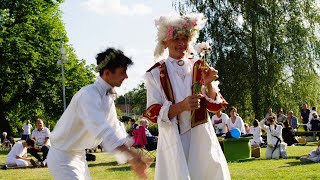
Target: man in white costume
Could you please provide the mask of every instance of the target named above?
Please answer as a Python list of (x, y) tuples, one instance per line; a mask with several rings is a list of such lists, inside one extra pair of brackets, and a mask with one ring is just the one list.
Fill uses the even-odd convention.
[[(263, 129), (267, 134), (267, 149), (265, 155), (267, 160), (268, 159), (279, 159), (281, 154), (280, 153), (280, 145), (283, 140), (282, 137), (282, 126), (275, 123), (276, 116), (275, 115), (273, 116), (269, 116), (266, 118), (260, 121), (259, 126), (260, 124), (261, 129)], [(267, 122), (268, 125), (266, 125), (266, 120)]]
[(55, 180), (69, 180), (73, 179), (86, 180), (91, 179), (85, 155), (85, 149), (90, 149), (98, 146), (101, 142), (104, 149), (109, 152), (114, 153), (120, 156), (123, 161), (124, 157), (131, 165), (132, 170), (141, 178), (146, 178), (148, 167), (147, 163), (143, 160), (141, 156), (128, 148), (130, 140), (127, 138), (127, 134), (120, 124), (117, 116), (113, 98), (112, 88), (121, 86), (123, 80), (128, 77), (126, 71), (128, 66), (134, 63), (120, 51), (109, 47), (107, 50), (97, 55), (97, 71), (100, 75), (94, 83), (88, 86), (84, 87), (75, 94), (67, 108), (57, 123), (50, 136), (52, 145), (47, 158), (48, 167)]
[[(157, 60), (167, 47), (169, 51), (169, 57), (158, 62), (148, 70), (145, 76), (147, 92), (147, 109), (142, 115), (151, 121), (157, 123), (159, 132), (155, 176), (155, 180), (195, 180), (230, 179), (230, 175), (227, 163), (218, 141), (208, 114), (207, 110), (214, 112), (226, 108), (227, 104), (219, 92), (217, 85), (218, 83), (214, 81), (218, 76), (218, 71), (211, 67), (205, 67), (203, 61), (198, 59), (187, 59), (191, 46), (197, 39), (199, 31), (204, 25), (206, 20), (202, 14), (191, 14), (182, 16), (175, 15), (167, 16), (161, 16), (156, 22), (156, 26), (158, 30), (158, 42), (154, 55)], [(202, 83), (201, 92), (191, 87), (197, 83)]]

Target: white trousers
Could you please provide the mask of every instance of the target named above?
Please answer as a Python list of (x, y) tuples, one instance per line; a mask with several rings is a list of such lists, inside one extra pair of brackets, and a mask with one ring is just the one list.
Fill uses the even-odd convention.
[(20, 159), (18, 159), (10, 158), (6, 160), (6, 165), (10, 166), (11, 165), (17, 165), (19, 167), (25, 167), (29, 165), (28, 161), (27, 161)]
[[(280, 147), (278, 146), (275, 150), (274, 149), (274, 147), (271, 147), (267, 146), (266, 154), (264, 155), (266, 155), (266, 159), (279, 159), (280, 157)], [(272, 154), (273, 149), (274, 150), (274, 152)]]
[(49, 170), (51, 174), (54, 178), (56, 180), (90, 180), (92, 179), (90, 175), (90, 174), (86, 160), (85, 151), (81, 152), (69, 152), (63, 151), (56, 149), (53, 147), (51, 147), (47, 157), (47, 162)]

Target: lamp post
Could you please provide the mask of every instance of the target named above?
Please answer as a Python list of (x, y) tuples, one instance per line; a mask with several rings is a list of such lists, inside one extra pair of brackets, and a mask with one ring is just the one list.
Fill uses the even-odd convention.
[(127, 116), (128, 113), (127, 108), (126, 95), (126, 87), (124, 88), (125, 92), (124, 96), (125, 100), (125, 110)]
[(64, 74), (64, 61), (68, 60), (67, 59), (65, 53), (66, 55), (66, 49), (62, 47), (62, 39), (60, 42), (60, 55), (61, 59), (59, 60), (58, 61), (58, 65), (61, 65), (62, 81), (62, 87), (63, 95), (63, 99), (64, 111), (66, 108), (66, 104), (65, 89)]

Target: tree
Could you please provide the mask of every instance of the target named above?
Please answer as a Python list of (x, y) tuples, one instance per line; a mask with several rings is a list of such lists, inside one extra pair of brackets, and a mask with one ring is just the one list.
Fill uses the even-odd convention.
[(66, 47), (68, 60), (65, 64), (67, 97), (69, 102), (74, 92), (78, 90), (81, 86), (91, 83), (94, 77), (91, 66), (86, 66), (84, 60), (79, 61), (73, 51), (72, 47), (67, 44), (68, 40), (63, 23), (61, 20), (61, 13), (59, 9), (59, 4), (62, 0), (31, 0), (27, 1), (15, 0), (0, 0), (0, 22), (1, 26), (0, 37), (0, 117), (0, 131), (7, 131), (10, 133), (17, 133), (21, 125), (26, 119), (30, 119), (35, 123), (35, 117), (39, 116), (43, 118), (45, 123), (53, 125), (58, 119), (63, 111), (61, 80), (60, 76), (61, 72), (60, 67), (56, 64), (58, 59), (60, 59), (60, 41), (63, 40), (63, 46)]
[(206, 0), (202, 1), (186, 0), (176, 0), (173, 4), (182, 14), (191, 11), (203, 12), (208, 18), (207, 25), (200, 35), (200, 41), (207, 41), (211, 42), (213, 47), (212, 60), (219, 72), (222, 93), (229, 103), (238, 107), (241, 116), (246, 117), (248, 116), (252, 118), (256, 116), (262, 118), (269, 106), (278, 109), (281, 107), (286, 111), (293, 110), (297, 112), (300, 105), (304, 102), (315, 105), (319, 104), (319, 95), (317, 89), (320, 89), (319, 82), (318, 68), (319, 60), (319, 20), (320, 14), (318, 1), (312, 0), (294, 0), (290, 1), (284, 0), (271, 1), (263, 0)]
[(142, 113), (146, 108), (146, 88), (144, 84), (145, 83), (141, 83), (137, 85), (137, 87), (132, 90), (128, 92), (123, 96), (119, 96), (116, 100), (116, 103), (119, 104), (124, 104), (125, 102), (125, 97), (126, 99), (126, 103), (131, 105), (132, 107), (132, 113), (135, 115), (141, 115)]

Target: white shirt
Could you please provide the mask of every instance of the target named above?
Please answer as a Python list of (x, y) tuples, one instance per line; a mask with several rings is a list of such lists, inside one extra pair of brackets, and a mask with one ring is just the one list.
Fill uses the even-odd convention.
[(230, 131), (235, 128), (237, 128), (241, 131), (239, 132), (246, 134), (244, 126), (244, 123), (241, 117), (240, 116), (236, 116), (236, 119), (234, 123), (232, 122), (231, 117), (227, 120), (227, 125)]
[(36, 145), (43, 145), (45, 143), (46, 137), (47, 139), (50, 135), (50, 130), (48, 128), (44, 127), (43, 128), (42, 130), (38, 130), (36, 127), (33, 131), (31, 137), (32, 138), (36, 140)]
[(317, 115), (318, 115), (317, 111), (312, 110), (309, 115), (309, 123), (310, 125), (310, 121), (314, 118), (314, 114)]
[(227, 121), (229, 118), (227, 114), (224, 113), (223, 112), (219, 118), (217, 115), (212, 116), (212, 120), (211, 118), (212, 123), (216, 129), (216, 133), (219, 134), (223, 133), (221, 134), (227, 133), (227, 126), (226, 128)]
[[(192, 88), (191, 90), (192, 82), (192, 71), (194, 62), (190, 60), (186, 59), (182, 59), (184, 60), (184, 65), (180, 66), (176, 63), (179, 61), (168, 56), (167, 62), (166, 64), (168, 73), (171, 83), (175, 100), (175, 104), (182, 101), (187, 97), (192, 95)], [(179, 125), (181, 135), (191, 129), (191, 111), (184, 111), (178, 116), (179, 120)]]
[[(263, 123), (265, 123), (265, 119), (264, 118), (261, 122), (260, 120), (260, 127), (266, 131), (267, 135), (267, 143), (271, 145), (276, 145), (276, 144), (278, 140), (278, 139), (279, 137), (281, 141), (282, 139), (282, 126), (278, 125), (272, 125), (268, 126)], [(279, 144), (282, 142), (277, 143)], [(277, 136), (278, 138), (276, 138)]]
[(112, 87), (104, 81), (101, 77), (98, 77), (96, 82), (88, 86), (84, 87), (75, 94), (67, 108), (60, 118), (50, 136), (52, 147), (63, 151), (76, 152), (83, 152), (86, 148), (90, 149), (96, 147), (102, 142), (103, 147), (109, 152), (114, 151), (117, 147), (126, 143), (127, 142), (126, 133), (121, 126), (117, 117), (116, 111), (113, 99), (113, 95), (110, 94), (106, 95), (106, 92)]
[(10, 151), (7, 156), (7, 160), (10, 159), (16, 159), (16, 156), (20, 156), (21, 157), (27, 153), (27, 148), (23, 147), (23, 145), (21, 141), (17, 141), (19, 142), (16, 142)]
[(32, 125), (30, 124), (24, 124), (22, 127), (23, 131), (23, 135), (30, 135), (31, 133)]
[(250, 127), (250, 128), (249, 134), (251, 134), (253, 135), (253, 139), (252, 139), (256, 144), (260, 145), (261, 141), (262, 141), (261, 134), (261, 128), (259, 126), (255, 127), (251, 126), (253, 127)]

